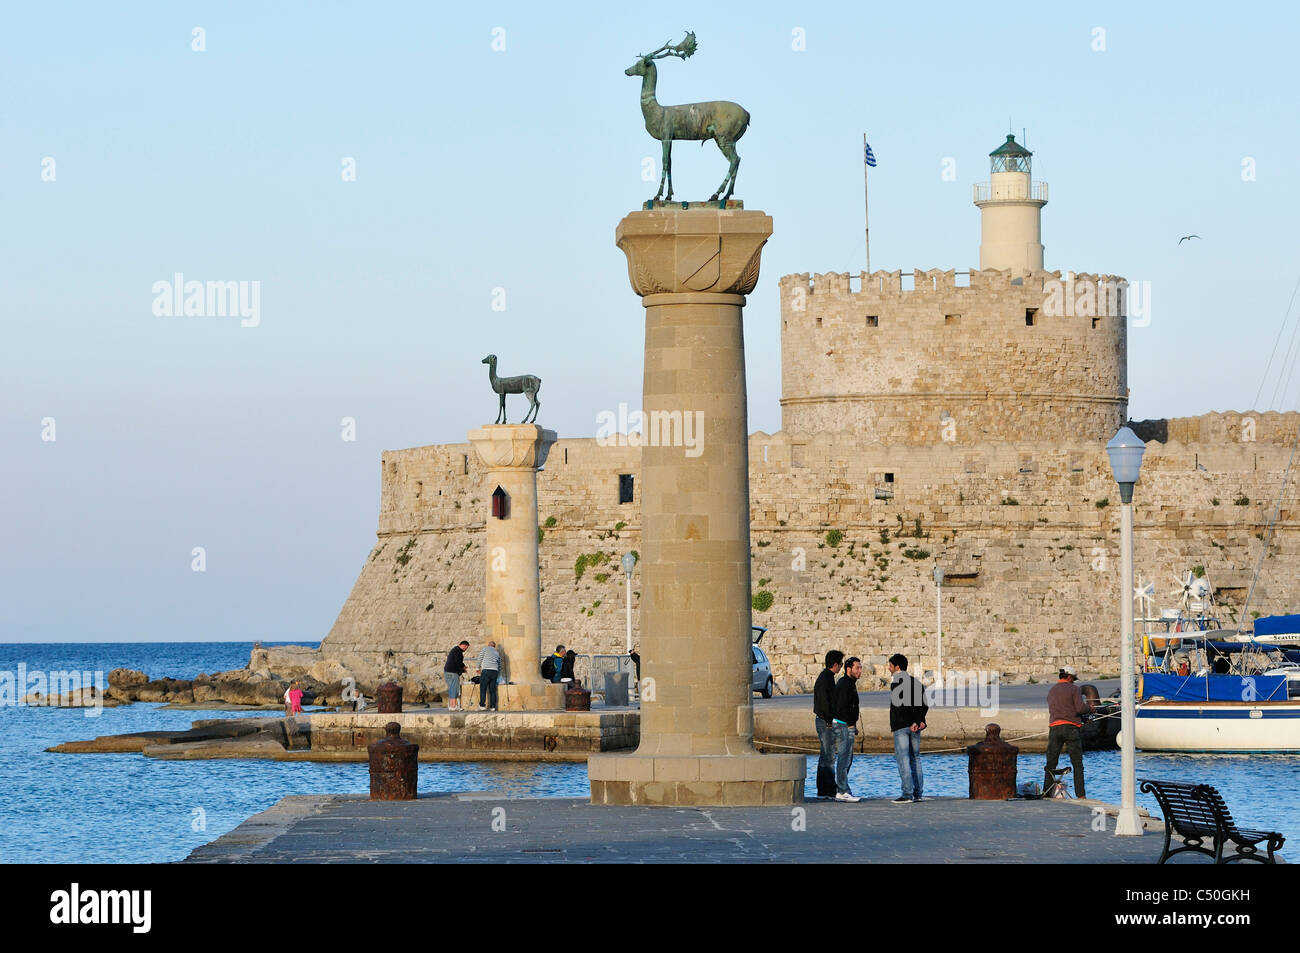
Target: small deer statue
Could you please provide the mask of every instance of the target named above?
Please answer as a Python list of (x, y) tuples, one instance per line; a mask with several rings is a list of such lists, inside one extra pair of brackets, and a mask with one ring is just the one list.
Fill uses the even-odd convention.
[(682, 43), (672, 46), (666, 43), (654, 52), (640, 56), (625, 72), (627, 76), (642, 76), (641, 105), (647, 132), (661, 142), (663, 153), (661, 179), (658, 192), (652, 201), (659, 200), (667, 183), (667, 193), (663, 201), (672, 200), (671, 163), (671, 147), (674, 140), (714, 140), (729, 162), (728, 174), (710, 199), (726, 201), (733, 193), (740, 159), (734, 145), (748, 127), (751, 115), (735, 102), (717, 101), (669, 106), (660, 106), (655, 97), (657, 69), (653, 61), (670, 55), (685, 59), (695, 52), (697, 46), (694, 34), (689, 31)]
[(494, 354), (490, 354), (480, 363), (489, 364), (489, 378), (493, 391), (499, 395), (499, 412), (495, 423), (500, 424), (506, 423), (506, 394), (524, 394), (530, 400), (530, 408), (522, 422), (527, 423), (531, 420), (535, 422), (540, 403), (536, 396), (541, 384), (540, 378), (533, 375), (524, 375), (502, 378), (497, 376), (496, 370), (498, 357)]

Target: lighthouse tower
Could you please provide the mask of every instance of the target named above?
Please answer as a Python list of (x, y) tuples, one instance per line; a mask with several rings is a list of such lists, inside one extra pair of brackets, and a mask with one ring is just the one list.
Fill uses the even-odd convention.
[(1016, 275), (1042, 270), (1044, 249), (1041, 239), (1040, 211), (1048, 200), (1048, 188), (1045, 182), (1033, 182), (1031, 178), (1031, 152), (1008, 135), (1005, 143), (990, 153), (990, 181), (974, 186), (974, 203), (981, 211), (980, 269), (1010, 270)]

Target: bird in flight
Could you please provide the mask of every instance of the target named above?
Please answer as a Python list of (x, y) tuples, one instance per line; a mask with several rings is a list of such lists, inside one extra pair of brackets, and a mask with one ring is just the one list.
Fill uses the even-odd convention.
[(1178, 243), (1180, 245), (1185, 241), (1192, 239), (1196, 239), (1200, 240), (1201, 236), (1194, 234), (1189, 234), (1181, 237)]

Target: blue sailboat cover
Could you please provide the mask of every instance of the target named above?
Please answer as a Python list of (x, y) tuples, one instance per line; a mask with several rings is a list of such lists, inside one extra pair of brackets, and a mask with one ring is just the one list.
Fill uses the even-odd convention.
[(1270, 636), (1284, 634), (1293, 634), (1300, 633), (1300, 614), (1285, 615), (1262, 617), (1255, 620), (1254, 631), (1256, 636)]
[(1243, 702), (1288, 700), (1287, 680), (1285, 676), (1256, 675), (1252, 676), (1227, 675), (1189, 676), (1148, 672), (1142, 676), (1142, 698), (1159, 696), (1171, 701), (1228, 701)]

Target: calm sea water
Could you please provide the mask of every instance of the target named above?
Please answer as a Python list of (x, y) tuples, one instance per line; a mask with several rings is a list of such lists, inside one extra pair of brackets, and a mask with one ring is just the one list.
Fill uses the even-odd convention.
[[(188, 728), (194, 719), (248, 716), (244, 713), (160, 710), (159, 706), (136, 703), (87, 718), (82, 710), (0, 706), (0, 860), (11, 862), (161, 862), (178, 860), (289, 794), (368, 792), (367, 765), (235, 761), (161, 762), (134, 754), (62, 755), (43, 751), (61, 742), (141, 730)], [(1300, 847), (1300, 803), (1293, 790), (1300, 773), (1300, 756), (1138, 755), (1138, 775), (1216, 784), (1241, 824), (1280, 830), (1289, 837), (1285, 855)], [(184, 677), (243, 667), (252, 645), (247, 643), (92, 643), (83, 644), (0, 644), (0, 671), (16, 672), (20, 662), (30, 671), (140, 669), (153, 677)], [(585, 764), (420, 763), (420, 792), (495, 791), (511, 796), (587, 796)], [(895, 797), (899, 788), (892, 755), (859, 755), (849, 777), (855, 793), (871, 797)], [(937, 755), (924, 759), (926, 795), (964, 797), (967, 789), (965, 756)], [(1085, 754), (1088, 794), (1107, 801), (1119, 801), (1119, 753)], [(1021, 756), (1018, 779), (1041, 781), (1043, 756)], [(810, 759), (808, 789), (814, 790), (815, 759)], [(1155, 812), (1154, 801), (1139, 793), (1139, 804)]]

